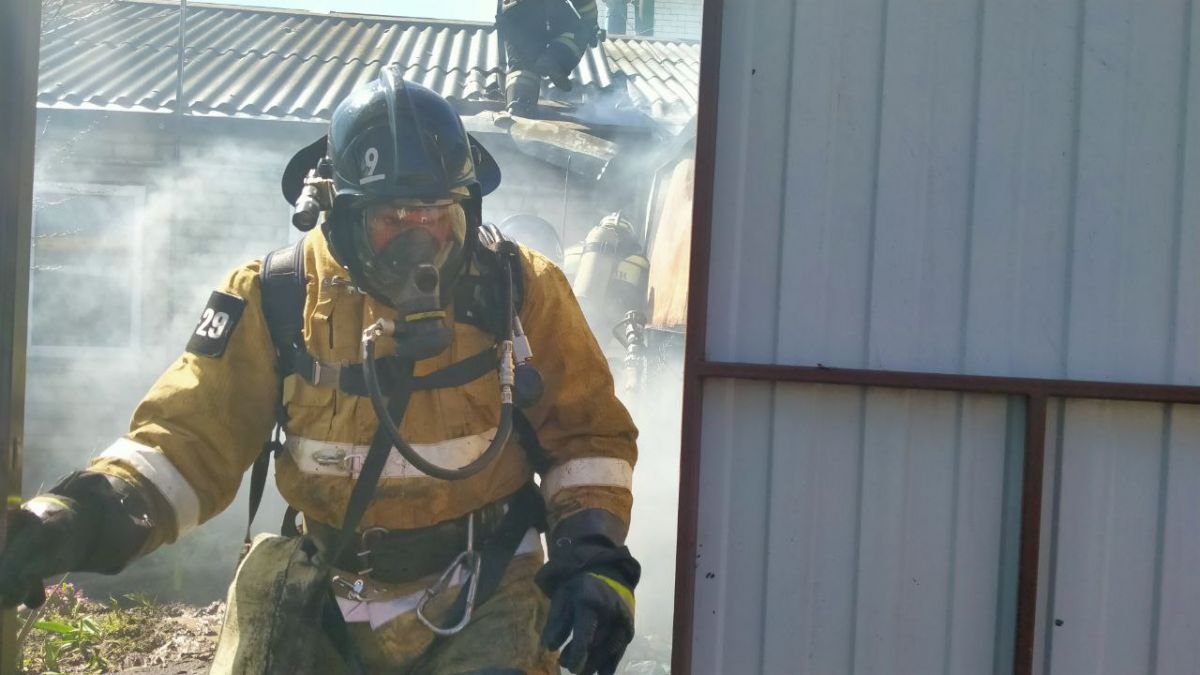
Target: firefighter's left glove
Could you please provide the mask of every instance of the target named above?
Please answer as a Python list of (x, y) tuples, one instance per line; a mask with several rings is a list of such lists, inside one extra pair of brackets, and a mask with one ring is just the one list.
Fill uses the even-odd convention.
[(559, 527), (552, 536), (548, 562), (538, 573), (536, 580), (539, 586), (551, 599), (548, 619), (542, 635), (542, 644), (549, 650), (561, 649), (559, 665), (576, 675), (613, 675), (634, 635), (635, 601), (633, 591), (640, 577), (640, 566), (625, 546), (618, 546), (603, 532), (582, 532), (564, 536)]
[(0, 605), (11, 608), (23, 603), (29, 607), (39, 607), (44, 601), (44, 579), (72, 571), (117, 572), (136, 556), (149, 535), (152, 524), (146, 515), (145, 503), (129, 485), (118, 479), (91, 472), (78, 472), (69, 476), (47, 494), (37, 496), (9, 515), (7, 544), (0, 558)]
[(632, 589), (616, 579), (597, 573), (585, 572), (577, 575), (561, 586), (552, 596), (548, 620), (542, 635), (542, 645), (551, 650), (560, 648), (570, 635), (570, 642), (562, 649), (559, 660), (561, 666), (575, 675), (612, 675), (634, 635), (634, 598)]

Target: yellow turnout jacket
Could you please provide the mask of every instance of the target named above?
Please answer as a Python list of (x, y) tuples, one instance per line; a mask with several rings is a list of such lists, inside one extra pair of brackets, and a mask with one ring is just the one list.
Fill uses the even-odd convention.
[[(155, 383), (133, 414), (129, 432), (94, 460), (90, 469), (127, 479), (150, 495), (155, 531), (143, 554), (203, 523), (227, 507), (273, 426), (279, 392), (275, 351), (262, 310), (259, 273), (261, 261), (254, 261), (231, 272), (218, 290), (245, 303), (240, 315), (223, 322), (202, 319), (196, 330), (219, 335), (224, 347), (217, 357), (184, 352)], [(521, 248), (525, 300), (519, 313), (546, 389), (539, 403), (525, 412), (549, 456), (550, 468), (539, 478), (551, 528), (560, 519), (582, 509), (603, 508), (628, 523), (632, 499), (630, 491), (637, 432), (628, 413), (616, 397), (608, 366), (561, 271), (535, 252)], [(359, 467), (378, 425), (370, 401), (290, 375), (284, 381), (283, 398), (288, 417), (286, 450), (276, 464), (276, 483), (285, 500), (308, 517), (338, 527)], [(458, 517), (511, 494), (532, 478), (533, 469), (514, 435), (500, 457), (483, 471), (466, 480), (449, 482), (425, 476), (393, 451), (360, 528), (415, 529)], [(462, 387), (414, 392), (400, 427), (405, 439), (430, 460), (452, 468), (478, 457), (490, 442), (499, 419), (499, 379), (494, 371)], [(394, 311), (355, 290), (318, 230), (304, 241), (306, 281), (303, 334), (307, 352), (324, 364), (358, 363), (361, 332), (379, 318), (394, 318)], [(415, 375), (428, 374), (492, 346), (495, 337), (475, 327), (457, 323), (452, 344), (443, 354), (416, 363)], [(390, 345), (384, 339), (378, 353), (388, 355)]]

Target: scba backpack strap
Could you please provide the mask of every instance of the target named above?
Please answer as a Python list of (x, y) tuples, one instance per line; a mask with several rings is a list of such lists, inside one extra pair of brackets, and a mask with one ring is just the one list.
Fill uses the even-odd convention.
[[(265, 256), (260, 272), (261, 305), (277, 356), (277, 371), (279, 392), (275, 425), (271, 435), (251, 468), (248, 520), (242, 552), (243, 558), (251, 543), (251, 528), (264, 493), (271, 456), (281, 451), (283, 447), (280, 438), (287, 417), (282, 402), (282, 383), (284, 378), (294, 371), (297, 350), (303, 350), (303, 311), (305, 298), (304, 244), (302, 239), (295, 243), (272, 251)], [(284, 534), (294, 534), (294, 513), (289, 507), (284, 523)]]

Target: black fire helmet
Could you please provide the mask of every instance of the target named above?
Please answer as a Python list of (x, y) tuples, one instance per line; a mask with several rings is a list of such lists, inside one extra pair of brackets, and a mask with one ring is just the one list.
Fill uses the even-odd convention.
[(449, 198), (461, 199), (468, 216), (468, 241), (473, 240), (481, 219), (481, 198), (500, 185), (500, 168), (484, 147), (467, 133), (457, 112), (448, 101), (422, 85), (402, 79), (397, 65), (383, 67), (378, 78), (357, 86), (333, 111), (328, 134), (295, 153), (284, 171), (281, 187), (285, 198), (293, 205), (302, 193), (304, 177), (325, 157), (333, 168), (334, 200), (323, 229), (337, 259), (357, 277), (357, 265), (345, 240), (350, 227), (339, 227), (337, 223), (360, 218), (363, 206), (397, 199), (442, 200)]

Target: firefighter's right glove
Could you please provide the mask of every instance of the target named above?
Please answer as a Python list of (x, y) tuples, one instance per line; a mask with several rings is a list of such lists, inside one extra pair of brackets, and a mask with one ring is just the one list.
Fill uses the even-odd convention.
[(39, 607), (44, 601), (44, 579), (68, 572), (82, 571), (112, 574), (121, 570), (144, 549), (154, 527), (145, 497), (130, 484), (118, 478), (89, 471), (81, 471), (70, 475), (45, 494), (35, 497), (9, 516), (7, 545), (0, 555), (0, 605), (11, 608), (23, 603), (29, 607)]
[(35, 497), (9, 516), (7, 545), (0, 557), (0, 603), (7, 609), (22, 604), (32, 608), (38, 607), (45, 601), (44, 579), (77, 569), (86, 558), (92, 546), (96, 531), (73, 499), (48, 494)]

